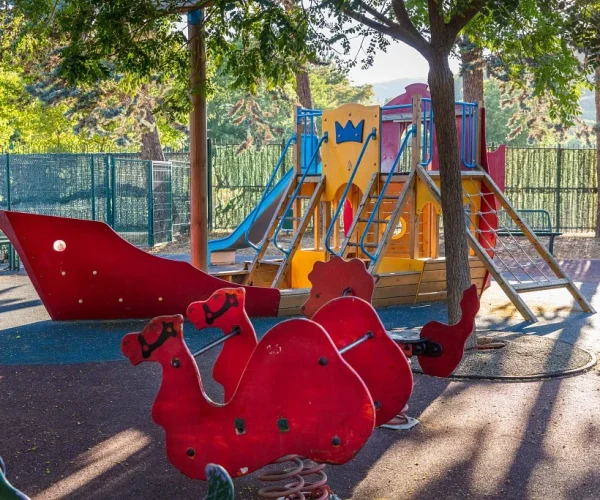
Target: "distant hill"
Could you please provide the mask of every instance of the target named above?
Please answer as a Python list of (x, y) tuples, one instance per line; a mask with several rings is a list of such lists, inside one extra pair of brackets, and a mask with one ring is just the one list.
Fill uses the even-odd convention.
[[(414, 83), (427, 83), (427, 77), (420, 78), (405, 78), (395, 79), (387, 82), (373, 83), (374, 97), (374, 104), (382, 105), (393, 98), (404, 93), (407, 86)], [(595, 105), (593, 92), (588, 90), (583, 93), (580, 101), (580, 105), (582, 109), (581, 119), (586, 120), (595, 121)], [(462, 85), (461, 79), (456, 79), (456, 94), (460, 100)]]
[(407, 86), (416, 83), (426, 83), (428, 78), (424, 77), (422, 78), (416, 78), (412, 79), (402, 78), (393, 80), (386, 82), (377, 83), (373, 84), (374, 96), (374, 100), (376, 104), (382, 105), (393, 98), (404, 93)]

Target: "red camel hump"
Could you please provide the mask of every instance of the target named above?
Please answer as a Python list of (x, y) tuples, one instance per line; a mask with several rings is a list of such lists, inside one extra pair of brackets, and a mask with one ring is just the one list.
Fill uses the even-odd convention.
[(369, 331), (373, 337), (343, 354), (344, 359), (353, 367), (366, 384), (375, 403), (376, 411), (376, 426), (386, 423), (399, 414), (410, 398), (413, 386), (412, 372), (408, 361), (401, 348), (392, 340), (371, 304), (357, 297), (341, 297), (328, 302), (315, 313), (312, 319), (325, 329), (338, 349), (342, 349), (364, 337)]
[(209, 327), (219, 328), (226, 335), (238, 332), (226, 341), (213, 367), (213, 379), (224, 387), (224, 402), (229, 401), (234, 394), (247, 363), (257, 345), (258, 341), (254, 328), (245, 311), (245, 290), (241, 288), (225, 288), (216, 291), (205, 301), (194, 302), (188, 307), (187, 316), (197, 329), (201, 330)]

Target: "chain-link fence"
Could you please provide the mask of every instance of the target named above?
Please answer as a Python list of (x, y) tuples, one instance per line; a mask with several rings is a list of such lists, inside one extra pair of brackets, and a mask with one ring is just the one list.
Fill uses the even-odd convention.
[[(104, 221), (132, 243), (139, 246), (151, 246), (172, 240), (174, 234), (189, 233), (190, 215), (190, 181), (189, 152), (166, 152), (167, 162), (141, 161), (135, 153), (104, 154), (100, 153), (0, 154), (0, 208), (28, 212)], [(507, 148), (506, 193), (515, 207), (523, 209), (545, 209), (551, 214), (555, 230), (565, 232), (586, 232), (595, 230), (597, 194), (596, 150), (590, 149), (539, 148)], [(264, 145), (259, 149), (240, 150), (240, 145), (218, 144), (209, 147), (209, 225), (212, 230), (229, 231), (238, 226), (258, 203), (264, 188), (285, 146), (280, 143)], [(280, 177), (292, 166), (292, 149), (279, 172)], [(402, 164), (401, 171), (407, 170), (409, 164)]]
[(23, 212), (101, 221), (108, 223), (112, 228), (133, 244), (140, 246), (148, 246), (172, 240), (171, 187), (171, 162), (154, 162), (140, 160), (131, 155), (89, 154), (0, 154), (0, 208)]

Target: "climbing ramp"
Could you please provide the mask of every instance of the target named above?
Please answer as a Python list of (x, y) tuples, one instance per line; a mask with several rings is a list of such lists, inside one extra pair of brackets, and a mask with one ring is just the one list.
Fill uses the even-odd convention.
[[(480, 258), (489, 272), (526, 320), (536, 322), (537, 318), (521, 297), (522, 293), (561, 288), (566, 288), (571, 294), (584, 312), (595, 313), (594, 309), (562, 269), (557, 261), (512, 206), (504, 194), (489, 175), (482, 168), (478, 167), (470, 171), (463, 171), (463, 202), (465, 206), (465, 221), (468, 239), (472, 254)], [(437, 201), (441, 203), (439, 187), (429, 173), (422, 169), (418, 169), (417, 173), (420, 179), (428, 188)], [(497, 215), (503, 209), (526, 238), (512, 236), (499, 238), (497, 233), (510, 233), (505, 220)]]

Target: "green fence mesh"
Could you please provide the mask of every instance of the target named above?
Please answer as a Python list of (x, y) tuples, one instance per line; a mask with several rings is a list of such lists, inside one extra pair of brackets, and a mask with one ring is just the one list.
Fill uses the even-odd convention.
[(549, 212), (556, 230), (564, 232), (589, 232), (594, 231), (596, 223), (597, 190), (598, 184), (596, 169), (596, 151), (592, 149), (540, 148), (507, 148), (506, 175), (506, 194), (514, 206), (521, 209), (544, 209)]
[[(264, 145), (260, 150), (246, 150), (240, 153), (238, 145), (215, 145), (212, 149), (212, 227), (216, 230), (229, 230), (236, 227), (251, 211), (259, 202), (264, 189), (283, 150), (283, 144)], [(293, 150), (290, 149), (286, 160), (280, 169), (277, 180), (281, 179), (285, 173), (292, 165)]]
[[(142, 161), (133, 153), (104, 154), (96, 153), (0, 154), (0, 208), (44, 214), (105, 221), (130, 242), (141, 247), (171, 241), (174, 235), (189, 233), (190, 219), (190, 179), (189, 152), (166, 152), (167, 162)], [(506, 193), (515, 207), (523, 209), (545, 209), (550, 213), (556, 230), (564, 232), (586, 232), (595, 230), (597, 194), (596, 151), (592, 149), (540, 148), (507, 148)], [(283, 149), (283, 144), (278, 143), (241, 151), (238, 145), (216, 144), (211, 147), (209, 210), (210, 228), (216, 230), (229, 231), (238, 226), (256, 205)], [(278, 175), (278, 181), (292, 165), (293, 150), (290, 150)], [(402, 171), (409, 170), (410, 151), (406, 151), (398, 168)]]
[(172, 168), (171, 180), (172, 192), (171, 196), (172, 210), (172, 230), (173, 234), (189, 234), (190, 220), (190, 198), (189, 200), (190, 191), (189, 154), (185, 161), (177, 160), (171, 160)]

